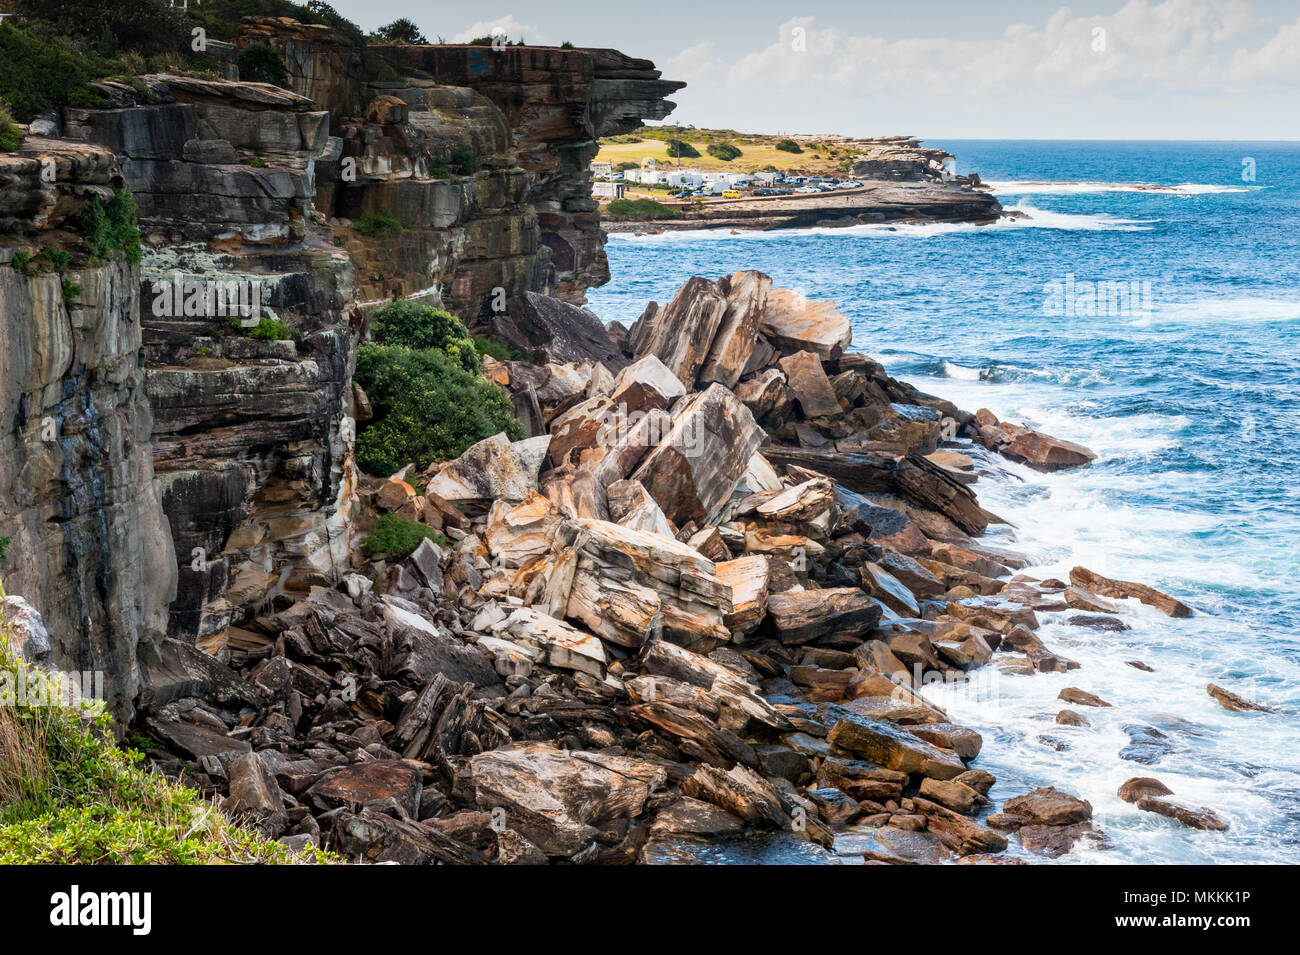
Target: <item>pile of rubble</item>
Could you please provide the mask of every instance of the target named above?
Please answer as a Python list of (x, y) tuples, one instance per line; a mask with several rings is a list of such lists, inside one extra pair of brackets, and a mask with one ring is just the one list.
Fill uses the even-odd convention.
[[(998, 517), (981, 508), (970, 486), (998, 465), (991, 448), (1045, 470), (1090, 459), (1087, 450), (962, 410), (889, 377), (875, 361), (850, 351), (850, 322), (829, 302), (808, 301), (750, 270), (715, 282), (693, 277), (665, 306), (652, 305), (629, 330), (572, 306), (550, 306), (545, 326), (528, 331), (542, 354), (600, 354), (585, 361), (487, 362), (486, 374), (508, 389), (531, 437), (512, 443), (500, 434), (417, 476), (409, 468), (365, 491), (370, 514), (388, 510), (440, 532), (403, 559), (363, 563), (335, 589), (321, 588), (225, 634), (213, 657), (169, 641), (171, 680), (154, 680), (145, 728), (161, 743), (154, 758), (224, 796), (226, 807), (292, 843), (323, 844), (354, 860), (412, 862), (635, 862), (661, 840), (718, 838), (752, 830), (788, 831), (830, 850), (885, 863), (990, 856), (1008, 847), (1007, 836), (983, 823), (993, 776), (970, 766), (983, 742), (915, 691), (929, 679), (955, 679), (994, 660), (1006, 672), (1031, 674), (1075, 667), (1038, 640), (1036, 611), (1078, 609), (1083, 625), (1122, 624), (1103, 610), (1129, 586), (1082, 571), (1071, 585), (1016, 575), (1026, 560), (976, 540)], [(1000, 813), (1006, 828), (1032, 833), (1049, 824), (1034, 793)], [(1093, 832), (1078, 806), (1060, 816), (1068, 830), (1029, 841), (1056, 853)]]

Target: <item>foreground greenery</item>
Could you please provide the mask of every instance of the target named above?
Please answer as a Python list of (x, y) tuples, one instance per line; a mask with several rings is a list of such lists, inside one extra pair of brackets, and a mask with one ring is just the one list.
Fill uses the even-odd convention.
[(646, 198), (639, 199), (618, 199), (610, 201), (605, 209), (604, 214), (610, 219), (655, 219), (676, 218), (680, 216), (680, 211), (655, 200)]
[(464, 325), (448, 312), (415, 302), (397, 300), (377, 312), (371, 327), (374, 340), (359, 348), (354, 378), (367, 393), (374, 415), (357, 437), (356, 456), (359, 466), (370, 474), (389, 475), (411, 462), (422, 470), (434, 461), (456, 458), (470, 445), (503, 431), (514, 441), (523, 437), (522, 429), (513, 418), (511, 401), (504, 391), (481, 374), (479, 352)]
[(370, 557), (384, 556), (394, 559), (401, 559), (412, 553), (423, 539), (429, 539), (441, 546), (447, 544), (446, 537), (424, 524), (403, 518), (389, 512), (380, 517), (372, 533), (366, 537), (362, 544), (363, 551)]
[[(113, 741), (110, 716), (83, 705), (80, 709), (55, 705), (32, 705), (43, 699), (60, 699), (58, 688), (44, 672), (26, 666), (10, 649), (7, 623), (0, 614), (0, 864), (283, 864), (303, 861), (282, 844), (235, 825), (200, 793), (142, 768), (142, 754), (119, 746)], [(329, 861), (329, 854), (317, 853), (312, 861)], [(21, 700), (16, 697), (20, 685), (27, 690)]]

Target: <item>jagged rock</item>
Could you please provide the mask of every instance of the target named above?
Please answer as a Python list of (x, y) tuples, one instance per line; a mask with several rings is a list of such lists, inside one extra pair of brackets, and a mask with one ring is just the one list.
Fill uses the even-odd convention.
[(606, 487), (609, 515), (613, 522), (632, 529), (673, 537), (673, 531), (659, 506), (638, 481), (624, 479)]
[(1182, 602), (1142, 584), (1105, 577), (1082, 567), (1073, 567), (1070, 573), (1070, 581), (1076, 586), (1104, 597), (1119, 598), (1135, 598), (1143, 603), (1157, 608), (1169, 616), (1179, 618), (1192, 616), (1193, 610)]
[(797, 402), (805, 418), (833, 417), (841, 414), (842, 409), (822, 367), (821, 359), (812, 352), (800, 351), (780, 359), (779, 364), (786, 377), (786, 386)]
[(816, 638), (828, 636), (847, 637), (861, 636), (871, 629), (881, 618), (881, 606), (857, 588), (834, 588), (823, 590), (809, 590), (770, 594), (768, 600), (768, 610), (772, 628), (782, 642), (788, 644), (805, 643)]
[(687, 280), (667, 304), (645, 314), (631, 329), (631, 343), (637, 356), (655, 355), (689, 389), (693, 389), (710, 351), (728, 305), (725, 292), (718, 284), (697, 276)]
[(394, 863), (404, 865), (425, 865), (442, 864), (475, 865), (487, 864), (489, 860), (475, 849), (440, 833), (432, 827), (407, 820), (398, 819), (378, 811), (365, 810), (355, 815), (339, 817), (337, 840), (340, 851), (348, 859), (373, 863)]
[(835, 530), (839, 515), (834, 486), (827, 478), (813, 478), (781, 491), (757, 506), (756, 511), (763, 518), (771, 521), (798, 525), (801, 530), (818, 533), (822, 536), (828, 536)]
[(770, 573), (767, 560), (761, 556), (754, 555), (717, 563), (715, 568), (718, 578), (732, 589), (732, 612), (724, 617), (724, 624), (733, 633), (750, 633), (761, 623), (767, 611)]
[(1040, 471), (1049, 472), (1084, 465), (1096, 459), (1096, 454), (1081, 445), (1052, 437), (1025, 427), (1002, 422), (986, 409), (981, 409), (977, 414), (981, 442), (988, 448)]
[(512, 507), (505, 501), (495, 501), (489, 512), (484, 540), (492, 556), (506, 568), (520, 568), (550, 551), (555, 533), (563, 518), (547, 498), (533, 491), (520, 503)]
[(753, 353), (765, 311), (766, 298), (771, 287), (771, 279), (763, 273), (755, 271), (741, 271), (718, 282), (726, 297), (726, 307), (697, 380), (702, 385), (717, 383), (734, 390), (745, 371)]
[(956, 812), (968, 813), (983, 800), (980, 793), (956, 779), (944, 781), (927, 777), (922, 780), (919, 789), (920, 795)]
[(885, 768), (945, 780), (953, 778), (967, 769), (956, 754), (938, 747), (888, 722), (851, 713), (835, 723), (828, 737), (833, 744)]
[(724, 387), (715, 384), (678, 402), (672, 413), (672, 426), (659, 445), (650, 452), (633, 475), (659, 504), (668, 519), (680, 527), (689, 522), (711, 523), (735, 489), (762, 439), (762, 433), (748, 410)]
[(396, 760), (373, 760), (328, 770), (306, 793), (305, 797), (325, 810), (343, 806), (357, 812), (369, 804), (393, 799), (409, 819), (418, 815), (422, 785), (420, 771), (411, 764)]
[(701, 765), (681, 785), (683, 795), (713, 804), (752, 825), (784, 829), (790, 822), (778, 793), (768, 782), (748, 768), (738, 765), (727, 771), (708, 765)]
[(538, 488), (537, 482), (538, 470), (546, 455), (550, 438), (544, 436), (511, 443), (503, 432), (474, 444), (458, 458), (444, 467), (429, 483), (428, 490), (447, 501), (460, 505), (470, 502), (490, 502), (496, 500), (521, 501)]
[(943, 469), (919, 456), (913, 455), (897, 461), (897, 484), (908, 498), (921, 506), (935, 510), (952, 520), (963, 531), (974, 536), (982, 535), (990, 521), (990, 515), (981, 508), (971, 490), (945, 473)]
[(22, 596), (6, 595), (0, 602), (0, 619), (5, 623), (3, 633), (9, 645), (23, 661), (30, 665), (47, 663), (51, 650), (50, 639), (40, 615)]
[(609, 397), (621, 414), (632, 414), (638, 412), (647, 412), (653, 409), (667, 410), (679, 398), (686, 394), (686, 389), (672, 371), (656, 356), (651, 353), (624, 368), (614, 379), (609, 391)]
[(861, 579), (866, 590), (873, 596), (901, 615), (911, 617), (918, 617), (920, 612), (915, 595), (902, 583), (878, 564), (866, 561), (861, 568)]
[(825, 359), (837, 358), (849, 345), (852, 339), (850, 323), (831, 301), (811, 301), (792, 291), (774, 288), (766, 295), (761, 332), (784, 353), (810, 351)]
[(933, 834), (946, 846), (964, 856), (981, 853), (994, 853), (1004, 851), (1008, 844), (1006, 837), (986, 827), (982, 826), (943, 806), (924, 798), (917, 798), (913, 800), (917, 813), (924, 817), (927, 831)]
[(734, 390), (736, 397), (745, 404), (759, 423), (769, 428), (778, 428), (793, 416), (792, 402), (793, 396), (786, 386), (786, 377), (779, 368), (769, 368), (740, 383)]
[(509, 300), (506, 312), (494, 316), (492, 321), (493, 339), (538, 363), (600, 362), (610, 371), (618, 371), (627, 363), (620, 350), (598, 318), (588, 310), (548, 295), (527, 291)]
[(225, 808), (232, 813), (249, 816), (261, 831), (274, 837), (284, 831), (287, 821), (283, 796), (272, 774), (258, 753), (248, 753), (231, 761), (229, 772), (229, 795), (225, 802)]
[(1272, 712), (1269, 707), (1250, 701), (1215, 684), (1207, 684), (1207, 693), (1223, 708), (1230, 711), (1243, 711)]
[(642, 666), (647, 673), (668, 677), (703, 688), (717, 699), (722, 715), (721, 724), (741, 729), (750, 720), (781, 732), (788, 732), (792, 727), (790, 721), (774, 709), (768, 702), (758, 695), (753, 686), (726, 667), (690, 650), (662, 641), (654, 641), (643, 650)]
[(468, 761), (469, 780), (477, 805), (484, 810), (504, 809), (506, 823), (551, 857), (570, 857), (593, 845), (603, 824), (640, 815), (650, 795), (660, 789), (667, 779), (663, 769), (641, 760), (593, 752), (566, 752), (543, 743), (515, 743), (473, 756)]
[(507, 634), (514, 640), (533, 644), (545, 652), (547, 663), (553, 667), (584, 672), (599, 680), (605, 677), (607, 657), (600, 640), (563, 622), (531, 608), (517, 608), (502, 622), (493, 628), (496, 632)]

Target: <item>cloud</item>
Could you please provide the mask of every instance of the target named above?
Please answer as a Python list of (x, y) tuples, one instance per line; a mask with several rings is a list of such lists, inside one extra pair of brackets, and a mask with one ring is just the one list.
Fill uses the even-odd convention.
[(1111, 15), (1076, 17), (1067, 6), (1059, 9), (1039, 25), (1013, 24), (994, 39), (977, 41), (935, 37), (890, 40), (876, 36), (853, 36), (834, 26), (819, 27), (813, 17), (792, 18), (779, 26), (777, 41), (734, 62), (724, 74), (729, 88), (753, 91), (787, 89), (816, 90), (818, 95), (870, 95), (900, 91), (965, 98), (1012, 95), (1018, 98), (1085, 95), (1097, 91), (1148, 91), (1153, 85), (1171, 92), (1222, 91), (1225, 85), (1261, 79), (1300, 78), (1300, 21), (1284, 27), (1254, 52), (1232, 49), (1231, 44), (1265, 24), (1244, 0), (1130, 0)]
[(722, 66), (715, 53), (715, 42), (706, 40), (683, 50), (665, 62), (663, 69), (663, 75), (674, 80), (682, 80), (689, 83), (698, 81), (716, 72)]
[(450, 43), (466, 43), (474, 39), (492, 35), (494, 28), (503, 30), (507, 39), (515, 41), (522, 37), (527, 43), (535, 45), (548, 45), (551, 41), (534, 25), (521, 24), (512, 14), (492, 20), (479, 20), (466, 29), (450, 38)]

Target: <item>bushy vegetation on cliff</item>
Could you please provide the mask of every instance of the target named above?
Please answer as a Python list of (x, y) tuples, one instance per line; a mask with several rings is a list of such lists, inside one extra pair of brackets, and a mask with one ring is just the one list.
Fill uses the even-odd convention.
[(479, 352), (464, 325), (450, 313), (414, 302), (400, 301), (388, 304), (375, 315), (372, 341), (359, 349), (354, 377), (369, 397), (374, 416), (356, 438), (356, 455), (359, 466), (369, 473), (388, 476), (410, 462), (423, 469), (435, 460), (457, 458), (469, 445), (503, 431), (514, 441), (524, 436), (512, 413), (512, 404), (504, 391), (481, 375)]
[(606, 206), (604, 213), (609, 219), (644, 220), (676, 218), (680, 216), (680, 212), (655, 200), (654, 199), (614, 199)]
[(412, 553), (423, 539), (429, 539), (440, 545), (446, 545), (446, 538), (432, 528), (418, 522), (402, 518), (395, 514), (389, 513), (380, 517), (372, 533), (366, 537), (362, 544), (363, 551), (370, 557), (387, 557), (391, 559), (401, 559)]
[(197, 791), (170, 781), (142, 767), (142, 754), (116, 745), (110, 731), (111, 717), (82, 706), (57, 705), (64, 701), (59, 684), (42, 671), (25, 665), (10, 649), (8, 626), (0, 611), (0, 864), (142, 864), (287, 863), (299, 861), (285, 846), (236, 825)]

